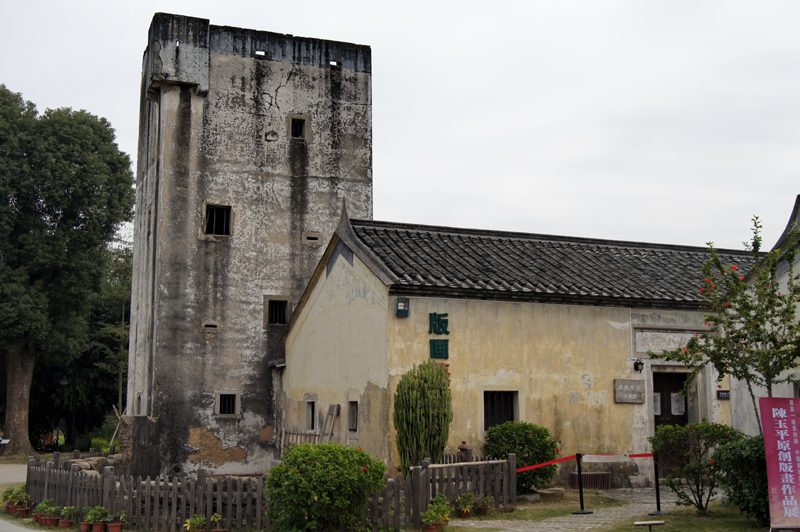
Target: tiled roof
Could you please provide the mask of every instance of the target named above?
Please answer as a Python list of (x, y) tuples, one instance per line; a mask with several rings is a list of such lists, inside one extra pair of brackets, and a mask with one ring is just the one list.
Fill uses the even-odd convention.
[[(702, 299), (698, 289), (702, 286), (701, 268), (708, 255), (706, 248), (478, 230), (369, 221), (350, 220), (355, 236), (399, 279), (392, 287), (394, 292), (421, 292), (432, 294), (460, 293), (463, 297), (476, 297), (563, 301), (593, 300), (596, 304), (697, 308)], [(746, 251), (719, 250), (723, 262), (738, 265), (744, 271), (749, 269), (753, 257)]]

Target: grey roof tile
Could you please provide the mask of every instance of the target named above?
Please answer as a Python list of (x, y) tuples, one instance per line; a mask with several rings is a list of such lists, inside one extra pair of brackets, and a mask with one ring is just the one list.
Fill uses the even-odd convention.
[[(377, 256), (398, 278), (395, 288), (409, 287), (481, 291), (551, 298), (565, 297), (627, 301), (640, 300), (671, 302), (695, 305), (700, 303), (701, 267), (709, 255), (705, 248), (544, 235), (465, 229), (371, 221), (350, 220), (356, 237)], [(719, 250), (723, 262), (738, 265), (746, 272), (753, 259), (747, 251)]]

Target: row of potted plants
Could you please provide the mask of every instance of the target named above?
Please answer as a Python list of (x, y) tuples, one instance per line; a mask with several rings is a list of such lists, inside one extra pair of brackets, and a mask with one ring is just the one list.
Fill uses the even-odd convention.
[(30, 495), (26, 493), (25, 488), (21, 487), (16, 489), (9, 487), (2, 493), (2, 502), (5, 506), (6, 513), (12, 514), (17, 514), (23, 517), (27, 516), (29, 511), (28, 504), (30, 500)]
[[(195, 514), (194, 517), (187, 519), (182, 527), (188, 532), (204, 532), (206, 525), (206, 517), (201, 514)], [(211, 521), (215, 523), (215, 527), (212, 532), (227, 532), (227, 529), (220, 529), (220, 523), (222, 516), (214, 512), (211, 517)]]
[[(450, 504), (444, 494), (439, 494), (431, 500), (427, 511), (421, 514), (422, 529), (427, 532), (435, 531), (440, 532), (442, 527), (449, 523)], [(476, 499), (472, 493), (464, 493), (456, 499), (460, 518), (469, 518), (471, 509), (475, 506), (477, 508), (480, 515), (487, 515), (491, 506), (494, 502), (493, 497), (483, 497)]]
[(475, 498), (474, 494), (468, 492), (459, 496), (456, 500), (460, 518), (469, 518), (472, 508), (475, 507), (478, 511), (479, 515), (486, 516), (494, 502), (493, 497), (489, 496)]

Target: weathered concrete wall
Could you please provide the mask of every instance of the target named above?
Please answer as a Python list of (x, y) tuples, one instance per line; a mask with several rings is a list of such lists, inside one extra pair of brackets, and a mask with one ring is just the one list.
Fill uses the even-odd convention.
[[(174, 472), (205, 467), (221, 472), (250, 472), (265, 469), (274, 455), (275, 418), (270, 361), (284, 356), (280, 338), (287, 326), (265, 324), (264, 315), (267, 298), (288, 300), (291, 313), (334, 230), (344, 199), (353, 217), (372, 218), (370, 49), (364, 46), (210, 25), (207, 20), (156, 14), (144, 58), (135, 234), (133, 301), (128, 412), (160, 417), (163, 468)], [(230, 206), (232, 215), (230, 236), (205, 235), (206, 205)], [(219, 415), (219, 394), (236, 394), (236, 414)], [(306, 120), (302, 138), (292, 138), (291, 118)], [(304, 242), (304, 233), (315, 233), (319, 240)]]
[[(340, 404), (343, 411), (336, 421), (333, 441), (360, 447), (378, 457), (388, 457), (391, 444), (386, 428), (391, 400), (388, 390), (389, 378), (387, 350), (387, 321), (388, 289), (367, 267), (340, 242), (325, 271), (317, 281), (286, 340), (286, 367), (283, 380), (286, 396), (284, 427), (290, 430), (308, 430), (307, 402), (316, 401), (316, 429), (322, 428), (329, 405)], [(348, 431), (348, 405), (350, 401), (358, 401), (358, 431)]]
[(130, 466), (127, 474), (144, 478), (149, 477), (153, 478), (159, 474), (161, 468), (159, 452), (160, 437), (158, 420), (144, 416), (122, 416), (120, 423), (119, 439), (120, 453), (130, 457)]

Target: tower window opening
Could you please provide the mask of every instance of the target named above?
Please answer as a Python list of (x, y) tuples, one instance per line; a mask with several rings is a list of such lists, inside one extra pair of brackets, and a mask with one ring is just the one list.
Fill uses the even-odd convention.
[(231, 236), (231, 206), (206, 205), (205, 234), (223, 236)]
[(305, 139), (305, 119), (299, 118), (291, 118), (291, 134), (292, 138), (296, 138)]

